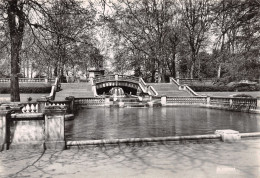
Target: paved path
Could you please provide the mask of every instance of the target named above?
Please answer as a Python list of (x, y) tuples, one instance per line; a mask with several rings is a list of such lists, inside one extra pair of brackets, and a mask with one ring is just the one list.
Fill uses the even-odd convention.
[(208, 144), (161, 145), (149, 146), (127, 146), (105, 147), (97, 147), (59, 151), (49, 150), (45, 151), (29, 151), (31, 150), (17, 151), (13, 150), (0, 152), (0, 177), (78, 177), (105, 177), (112, 178), (117, 177), (121, 178), (126, 177), (142, 177), (163, 178), (167, 177), (188, 178), (245, 178), (243, 177), (253, 178), (260, 177), (260, 139), (254, 140), (244, 140), (238, 143), (231, 144), (220, 142)]

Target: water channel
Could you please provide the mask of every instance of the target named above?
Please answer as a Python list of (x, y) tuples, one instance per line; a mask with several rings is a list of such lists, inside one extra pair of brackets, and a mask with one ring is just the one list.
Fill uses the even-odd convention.
[(100, 139), (123, 138), (133, 138), (156, 137), (172, 136), (195, 135), (212, 134), (219, 129), (231, 129), (236, 130), (242, 133), (245, 132), (260, 132), (260, 114), (252, 114), (219, 110), (212, 109), (185, 107), (159, 107), (157, 108), (103, 108), (83, 109), (79, 111), (74, 120), (66, 121), (65, 124), (65, 131), (67, 140), (91, 140)]

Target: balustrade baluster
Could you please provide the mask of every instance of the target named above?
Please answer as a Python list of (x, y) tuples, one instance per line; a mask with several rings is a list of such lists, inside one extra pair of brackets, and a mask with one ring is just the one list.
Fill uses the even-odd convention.
[(35, 109), (34, 104), (31, 104), (31, 108), (30, 106), (31, 110), (31, 111), (29, 112), (34, 113)]
[(22, 113), (25, 113), (26, 111), (26, 104), (22, 109)]
[(29, 113), (31, 110), (30, 105), (28, 103), (26, 106), (26, 113)]

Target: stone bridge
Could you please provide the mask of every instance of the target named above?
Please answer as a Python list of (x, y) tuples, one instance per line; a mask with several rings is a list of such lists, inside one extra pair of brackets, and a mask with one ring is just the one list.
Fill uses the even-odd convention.
[(149, 95), (153, 95), (156, 96), (157, 94), (157, 92), (143, 81), (142, 78), (134, 77), (135, 76), (119, 75), (116, 74), (114, 75), (101, 76), (94, 78), (93, 83), (95, 85), (96, 89), (97, 95), (101, 95), (105, 93), (105, 94), (109, 93), (109, 90), (114, 87), (121, 87), (124, 91), (126, 93), (136, 95), (138, 91), (148, 93)]

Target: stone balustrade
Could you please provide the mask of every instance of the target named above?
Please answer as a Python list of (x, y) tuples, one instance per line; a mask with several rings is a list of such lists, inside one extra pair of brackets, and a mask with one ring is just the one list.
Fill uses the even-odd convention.
[(212, 97), (206, 96), (186, 97), (168, 97), (164, 96), (161, 98), (161, 102), (163, 106), (176, 105), (192, 105), (203, 106), (208, 107), (219, 108), (242, 111), (246, 111), (259, 109), (260, 103), (260, 98), (250, 98), (222, 97)]
[(75, 105), (86, 106), (105, 106), (105, 97), (88, 97), (84, 98), (75, 98)]
[(1, 150), (8, 149), (24, 148), (26, 149), (30, 148), (45, 149), (66, 149), (65, 139), (64, 128), (65, 115), (67, 110), (66, 106), (46, 106), (43, 113), (12, 113), (11, 107), (7, 106), (0, 106), (0, 142)]
[(22, 103), (21, 112), (24, 113), (42, 113), (44, 111), (45, 107), (50, 106), (59, 106), (66, 107), (68, 112), (69, 113), (73, 113), (74, 107), (74, 97), (68, 97), (64, 100), (58, 101), (49, 100), (45, 98), (38, 99), (36, 102), (32, 102)]
[(180, 83), (179, 79), (177, 79), (177, 82), (174, 78), (170, 77), (170, 82), (175, 85), (180, 89), (178, 90), (184, 90), (191, 94), (193, 96), (199, 96), (196, 92), (191, 89), (188, 85), (184, 84), (185, 85), (181, 84)]
[[(44, 78), (19, 78), (19, 82), (24, 83), (48, 83), (49, 81), (48, 79)], [(11, 79), (9, 78), (0, 78), (0, 83), (5, 83), (10, 82)]]
[(139, 81), (139, 85), (143, 92), (147, 93), (152, 96), (157, 96), (158, 94), (158, 92), (151, 86), (146, 84), (142, 78), (140, 78)]
[(24, 107), (22, 109), (22, 113), (38, 113), (39, 104), (36, 102), (27, 102), (29, 103), (24, 103)]
[(139, 80), (139, 78), (134, 76), (121, 75), (115, 74), (116, 75), (111, 75), (101, 76), (94, 78), (93, 81), (94, 83), (98, 83), (106, 81), (112, 81), (116, 80), (125, 81), (133, 81), (138, 82)]
[(205, 97), (167, 97), (167, 104), (174, 104), (172, 105), (180, 104), (184, 104), (195, 105), (200, 104), (204, 105), (207, 104), (207, 98)]

